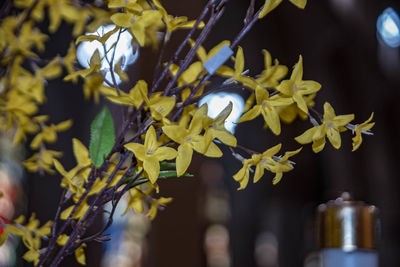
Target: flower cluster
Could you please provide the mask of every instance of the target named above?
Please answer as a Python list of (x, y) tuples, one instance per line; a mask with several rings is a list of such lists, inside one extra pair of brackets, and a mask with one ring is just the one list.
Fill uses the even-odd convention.
[[(289, 68), (273, 58), (267, 50), (260, 51), (264, 57), (264, 68), (254, 75), (245, 65), (245, 53), (239, 43), (245, 34), (254, 24), (278, 6), (283, 0), (268, 0), (254, 13), (254, 0), (246, 13), (243, 27), (234, 40), (224, 40), (208, 50), (202, 44), (224, 11), (227, 0), (209, 1), (197, 20), (174, 16), (168, 13), (159, 0), (116, 0), (85, 2), (68, 0), (14, 0), (14, 7), (19, 11), (19, 15), (5, 17), (0, 23), (0, 131), (11, 135), (15, 145), (31, 138), (30, 148), (35, 151), (23, 164), (28, 171), (52, 174), (58, 172), (61, 176), (60, 186), (64, 189), (53, 223), (49, 222), (40, 228), (34, 214), (26, 226), (22, 226), (22, 219), (17, 219), (14, 224), (1, 222), (0, 242), (10, 233), (20, 236), (28, 250), (23, 257), (38, 266), (46, 264), (58, 265), (66, 255), (74, 253), (78, 262), (85, 265), (84, 249), (89, 241), (102, 240), (104, 231), (110, 226), (115, 209), (123, 196), (128, 196), (127, 212), (132, 210), (154, 219), (159, 208), (170, 202), (171, 198), (159, 197), (159, 179), (186, 176), (195, 152), (207, 157), (218, 158), (224, 156), (220, 146), (228, 146), (231, 152), (228, 156), (235, 156), (243, 165), (233, 177), (239, 184), (239, 189), (245, 189), (253, 172), (255, 183), (268, 173), (273, 173), (272, 183), (276, 184), (281, 181), (283, 174), (294, 169), (293, 157), (301, 152), (302, 147), (295, 147), (281, 154), (282, 143), (258, 152), (241, 146), (234, 135), (223, 126), (233, 107), (231, 102), (214, 118), (209, 117), (207, 104), (197, 105), (201, 97), (214, 91), (236, 86), (248, 92), (245, 110), (238, 123), (246, 123), (262, 115), (266, 127), (275, 135), (282, 135), (281, 122), (292, 123), (297, 117), (310, 120), (312, 127), (294, 139), (301, 145), (312, 143), (313, 152), (319, 152), (325, 147), (326, 137), (336, 150), (341, 147), (341, 133), (350, 130), (353, 134), (353, 151), (358, 149), (362, 141), (362, 134), (371, 134), (373, 114), (365, 123), (353, 124), (354, 114), (337, 116), (329, 102), (325, 102), (322, 116), (315, 108), (314, 99), (322, 86), (319, 82), (303, 79), (303, 59), (301, 55), (288, 77)], [(57, 141), (59, 133), (71, 127), (71, 119), (52, 124), (48, 115), (39, 115), (39, 106), (46, 101), (45, 89), (48, 81), (61, 76), (66, 83), (76, 83), (83, 78), (83, 96), (89, 100), (92, 96), (96, 104), (102, 98), (110, 105), (117, 105), (121, 111), (122, 125), (115, 126), (110, 112), (105, 107), (96, 117), (91, 126), (91, 137), (89, 149), (78, 139), (71, 140), (77, 166), (66, 171), (61, 160), (62, 152), (48, 149), (49, 145)], [(121, 33), (129, 33), (138, 50), (146, 45), (160, 50), (154, 81), (132, 80), (124, 70), (124, 59), (115, 60), (115, 52)], [(72, 34), (74, 38), (65, 56), (57, 56), (50, 60), (40, 58), (49, 37), (38, 29), (47, 12), (49, 19), (48, 32), (55, 33), (63, 21), (73, 25)], [(76, 65), (76, 46), (83, 42), (95, 42), (103, 48), (93, 51), (87, 68)], [(91, 236), (85, 235), (87, 230), (99, 216), (104, 215), (107, 202), (112, 207), (104, 229)], [(187, 34), (172, 56), (166, 59), (165, 49), (176, 30), (187, 30)], [(94, 32), (100, 25), (114, 24), (112, 31), (89, 34), (83, 32)], [(121, 89), (116, 79), (117, 75), (124, 82), (130, 82), (135, 85), (129, 90)], [(297, 7), (305, 8), (307, 0), (288, 0)], [(115, 35), (119, 36), (110, 46), (106, 43)], [(40, 247), (44, 239), (47, 246)], [(220, 79), (211, 80), (214, 75)]]

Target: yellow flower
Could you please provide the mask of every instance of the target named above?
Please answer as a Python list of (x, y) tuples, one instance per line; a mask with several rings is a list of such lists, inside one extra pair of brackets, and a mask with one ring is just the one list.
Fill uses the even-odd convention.
[(115, 65), (114, 68), (114, 72), (118, 75), (121, 80), (125, 82), (129, 80), (129, 78), (127, 74), (123, 71), (122, 66), (124, 62), (125, 58), (123, 57), (121, 57)]
[(72, 124), (72, 120), (67, 120), (55, 125), (56, 124), (52, 124), (49, 126), (43, 125), (42, 127), (42, 131), (34, 137), (34, 138), (31, 143), (30, 147), (33, 149), (38, 149), (41, 143), (45, 142), (48, 143), (52, 143), (56, 142), (57, 138), (57, 132), (65, 131), (66, 130), (70, 128)]
[[(90, 96), (93, 95), (94, 101), (97, 105), (99, 103), (100, 99), (100, 95), (107, 91), (107, 90), (112, 88), (106, 86), (103, 84), (104, 80), (102, 76), (98, 73), (94, 73), (90, 75), (84, 80), (83, 89), (85, 99), (90, 99)], [(115, 88), (111, 90), (115, 91)]]
[[(187, 86), (192, 85), (193, 88), (198, 86), (200, 80), (204, 75), (203, 68), (203, 64), (199, 61), (195, 61), (197, 62), (192, 63), (186, 70), (182, 72), (177, 81), (179, 87)], [(189, 97), (191, 93), (191, 89), (189, 87), (184, 89), (183, 89), (181, 93), (181, 97), (182, 101), (184, 101)], [(171, 64), (170, 69), (170, 71), (173, 76), (177, 75), (179, 68), (176, 64)], [(198, 91), (194, 96), (195, 97), (196, 97), (200, 96), (203, 92), (204, 88), (208, 83), (207, 81)]]
[(44, 88), (45, 88), (44, 84), (46, 80), (53, 79), (61, 75), (62, 69), (60, 65), (61, 61), (59, 57), (55, 57), (53, 60), (44, 67), (40, 69), (35, 70), (35, 75), (21, 75), (17, 81), (16, 86), (20, 91), (36, 100), (38, 103), (42, 104), (46, 98), (44, 92)]
[(44, 149), (40, 149), (38, 153), (36, 153), (28, 159), (23, 162), (24, 167), (29, 171), (32, 172), (45, 171), (46, 173), (53, 174), (55, 173), (53, 169), (54, 161), (57, 158), (61, 157), (63, 153), (58, 151)]
[(107, 95), (107, 99), (108, 99), (113, 102), (116, 103), (124, 105), (134, 106), (135, 108), (139, 108), (143, 102), (144, 101), (141, 92), (142, 91), (146, 92), (146, 97), (147, 95), (147, 83), (143, 80), (139, 80), (134, 87), (130, 90), (128, 94), (121, 91), (119, 97), (117, 94), (114, 89), (111, 95)]
[[(196, 21), (188, 21), (187, 17), (172, 17), (174, 16), (168, 14), (167, 12), (158, 0), (152, 0), (153, 3), (156, 8), (161, 12), (163, 20), (166, 26), (168, 32), (171, 33), (176, 30), (181, 29), (185, 29), (192, 28), (194, 25)], [(202, 21), (197, 28), (201, 28), (204, 27), (204, 23)]]
[[(64, 65), (67, 70), (68, 74), (71, 74), (75, 72), (74, 64), (76, 60), (76, 48), (73, 42), (71, 42), (66, 55), (63, 60)], [(73, 83), (77, 82), (77, 76), (76, 76), (72, 78), (71, 79)]]
[(158, 209), (162, 208), (165, 205), (169, 203), (174, 199), (172, 198), (166, 198), (162, 197), (158, 199), (152, 199), (151, 204), (151, 206), (146, 216), (150, 217), (151, 221), (152, 220), (156, 217)]
[[(284, 107), (280, 107), (277, 109), (281, 120), (286, 123), (290, 123), (294, 121), (297, 117), (299, 117), (304, 120), (308, 119), (308, 114), (299, 109), (295, 102), (293, 103), (288, 106)], [(305, 96), (304, 95), (304, 99), (306, 103), (307, 107), (314, 107), (315, 105), (314, 99), (316, 95), (317, 94), (313, 94)]]
[(242, 116), (239, 120), (238, 123), (246, 121), (252, 120), (261, 114), (262, 114), (266, 123), (274, 134), (279, 135), (281, 131), (280, 121), (278, 113), (275, 107), (287, 106), (294, 102), (291, 98), (283, 97), (279, 95), (275, 95), (269, 98), (268, 90), (258, 87), (256, 90), (256, 105), (244, 114)]
[(49, 28), (49, 32), (53, 33), (57, 31), (63, 19), (64, 20), (69, 23), (74, 24), (73, 32), (72, 33), (74, 37), (82, 33), (86, 24), (87, 16), (88, 18), (88, 13), (87, 9), (82, 9), (77, 7), (68, 1), (64, 0), (51, 0), (46, 2), (50, 3), (48, 11), (50, 21)]
[(25, 222), (25, 217), (21, 216), (16, 219), (14, 224), (8, 224), (5, 229), (7, 233), (10, 233), (22, 237), (22, 242), (28, 250), (23, 256), (24, 259), (29, 262), (32, 262), (36, 265), (39, 261), (39, 250), (41, 247), (41, 242), (42, 238), (45, 238), (50, 235), (52, 222), (49, 221), (40, 227), (40, 222), (36, 219), (36, 215), (33, 213), (30, 218), (28, 222), (24, 227), (23, 223)]
[(254, 165), (255, 163), (253, 158), (249, 159), (244, 159), (243, 162), (243, 166), (233, 177), (236, 181), (240, 183), (240, 187), (237, 189), (240, 190), (246, 188), (249, 180), (250, 174), (250, 167)]
[(262, 86), (256, 82), (257, 81), (249, 77), (244, 75), (244, 68), (245, 64), (244, 55), (242, 47), (239, 46), (237, 50), (236, 56), (234, 59), (234, 70), (226, 66), (221, 66), (218, 70), (218, 74), (225, 77), (231, 77), (236, 81), (242, 83), (243, 85), (253, 89), (260, 86)]
[(144, 46), (146, 43), (146, 37), (147, 29), (153, 26), (158, 25), (162, 25), (161, 19), (162, 15), (160, 11), (156, 10), (144, 10), (138, 15), (130, 12), (124, 13), (117, 13), (111, 16), (111, 20), (117, 25), (121, 27), (128, 28), (141, 46)]
[(27, 116), (23, 115), (19, 115), (21, 116), (18, 116), (17, 126), (17, 130), (14, 136), (13, 143), (15, 145), (20, 143), (21, 141), (26, 139), (26, 133), (31, 134), (33, 134), (37, 132), (40, 128), (38, 124), (41, 123), (45, 122), (48, 118), (48, 116), (42, 115), (43, 116), (38, 116), (31, 118)]
[(145, 195), (142, 191), (135, 188), (133, 188), (129, 190), (129, 199), (124, 212), (125, 214), (131, 207), (135, 212), (139, 213), (143, 213), (144, 209), (142, 199), (143, 199)]
[(288, 72), (288, 68), (287, 67), (283, 65), (279, 65), (279, 61), (275, 58), (274, 65), (272, 65), (272, 59), (270, 54), (267, 50), (263, 49), (262, 51), (264, 55), (264, 62), (265, 68), (260, 75), (256, 80), (259, 83), (269, 88), (273, 88), (277, 86), (278, 85), (278, 81), (284, 77), (287, 73)]
[(291, 97), (297, 105), (304, 113), (308, 114), (307, 104), (304, 98), (306, 96), (317, 92), (321, 87), (320, 83), (313, 81), (302, 81), (303, 74), (303, 70), (302, 57), (300, 54), (298, 63), (294, 67), (290, 80), (284, 80), (278, 85), (276, 89), (286, 96)]
[(78, 263), (82, 265), (86, 265), (86, 259), (84, 249), (86, 246), (86, 244), (84, 243), (74, 251), (74, 253), (75, 257)]
[(72, 81), (76, 80), (77, 77), (80, 76), (83, 78), (85, 78), (90, 74), (94, 72), (98, 72), (100, 70), (101, 66), (101, 60), (100, 53), (98, 49), (96, 49), (96, 50), (91, 57), (89, 64), (90, 67), (88, 69), (84, 69), (76, 71), (68, 75), (63, 79), (66, 81), (72, 80)]
[(354, 124), (348, 124), (346, 127), (351, 130), (352, 130), (353, 134), (355, 133), (355, 135), (352, 139), (353, 143), (353, 148), (352, 150), (353, 152), (359, 148), (362, 142), (362, 134), (370, 135), (374, 134), (370, 131), (375, 124), (374, 122), (370, 123), (370, 122), (373, 118), (374, 113), (372, 113), (368, 119), (364, 122), (360, 124), (352, 125)]
[(260, 13), (258, 18), (260, 19), (264, 17), (265, 16), (279, 5), (282, 1), (283, 0), (266, 0), (263, 7), (262, 11)]
[(321, 125), (317, 125), (310, 129), (309, 129), (301, 135), (295, 138), (296, 141), (302, 144), (313, 142), (312, 148), (315, 153), (319, 152), (324, 148), (325, 144), (325, 136), (327, 136), (330, 142), (334, 148), (338, 149), (341, 145), (341, 141), (340, 132), (346, 130), (345, 126), (354, 119), (354, 114), (336, 116), (334, 110), (330, 104), (327, 101), (324, 105), (324, 109), (323, 122)]
[[(16, 90), (12, 90), (7, 94), (6, 101), (4, 104), (5, 106), (5, 110), (11, 114), (18, 117), (20, 115), (31, 115), (35, 114), (38, 110), (37, 106), (32, 99), (24, 94), (22, 94)], [(0, 104), (3, 105), (2, 100), (0, 100)]]
[(108, 95), (106, 98), (115, 103), (133, 106), (138, 108), (142, 105), (143, 101), (146, 103), (146, 108), (149, 108), (151, 115), (154, 120), (160, 121), (164, 121), (168, 120), (165, 117), (171, 112), (175, 105), (176, 101), (174, 97), (170, 97), (162, 96), (160, 91), (151, 95), (149, 100), (147, 96), (148, 92), (148, 88), (147, 83), (143, 80), (139, 80), (136, 84), (130, 91), (129, 94), (127, 94), (121, 91), (119, 96), (113, 92), (112, 95)]
[[(266, 0), (263, 8), (258, 17), (260, 19), (262, 18), (278, 6), (282, 1), (283, 0)], [(307, 3), (307, 0), (289, 0), (291, 3), (295, 5), (299, 8), (304, 9)]]
[(137, 143), (130, 143), (125, 145), (124, 147), (133, 152), (135, 156), (139, 161), (143, 162), (143, 167), (148, 176), (150, 180), (154, 185), (158, 177), (160, 169), (160, 163), (161, 161), (174, 159), (177, 155), (177, 153), (175, 149), (166, 146), (160, 147), (157, 142), (155, 128), (151, 125), (147, 132), (145, 138), (144, 145)]
[(300, 152), (301, 148), (295, 151), (289, 151), (285, 153), (282, 157), (275, 156), (276, 152), (277, 154), (281, 148), (281, 143), (265, 151), (264, 153), (260, 155), (260, 158), (256, 166), (254, 177), (254, 184), (262, 177), (264, 173), (264, 169), (276, 174), (273, 180), (274, 185), (278, 183), (281, 179), (283, 175), (283, 172), (287, 172), (293, 169), (293, 165), (294, 163), (289, 160), (289, 156), (290, 157)]
[[(200, 78), (199, 76), (203, 69), (203, 64), (199, 61), (197, 61), (193, 63), (184, 71), (182, 73), (178, 79), (178, 85), (179, 87), (193, 83), (195, 81)], [(179, 70), (178, 66), (174, 64), (173, 63), (170, 67), (171, 74), (175, 76)]]
[(177, 143), (180, 144), (178, 148), (178, 154), (176, 160), (177, 175), (179, 176), (183, 175), (189, 166), (191, 161), (194, 150), (205, 155), (209, 157), (219, 157), (223, 154), (216, 145), (212, 142), (210, 143), (205, 137), (200, 135), (203, 129), (203, 122), (207, 117), (207, 106), (208, 105), (204, 104), (195, 112), (188, 128), (183, 125), (169, 125), (162, 127), (163, 132), (170, 138)]
[(216, 138), (217, 139), (226, 145), (235, 147), (237, 143), (235, 136), (230, 133), (225, 127), (225, 122), (228, 117), (232, 111), (232, 109), (233, 105), (231, 101), (218, 115), (215, 119), (208, 119), (210, 120), (208, 124), (210, 124), (207, 129), (205, 135), (205, 136), (209, 141), (210, 142)]
[(77, 166), (67, 172), (61, 164), (61, 163), (54, 159), (54, 165), (56, 169), (63, 177), (61, 182), (61, 186), (69, 189), (68, 195), (74, 194), (74, 200), (78, 199), (82, 195), (85, 190), (84, 185), (87, 181), (88, 176), (90, 172), (90, 167), (92, 166), (92, 162), (89, 157), (89, 153), (87, 149), (79, 140), (74, 138), (73, 140), (73, 152), (77, 162)]
[[(142, 96), (144, 99), (146, 103), (146, 108), (150, 109), (151, 116), (154, 120), (158, 121), (162, 121), (165, 124), (169, 123), (169, 121), (166, 117), (173, 109), (175, 106), (176, 99), (174, 97), (170, 97), (162, 96), (160, 91), (151, 95), (150, 99), (147, 98), (147, 97), (142, 90)], [(146, 91), (146, 95), (147, 93), (147, 89)]]

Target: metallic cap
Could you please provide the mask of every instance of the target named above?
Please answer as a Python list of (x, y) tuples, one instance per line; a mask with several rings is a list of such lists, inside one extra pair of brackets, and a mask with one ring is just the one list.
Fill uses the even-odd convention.
[(358, 249), (376, 249), (379, 235), (378, 209), (374, 206), (365, 204), (364, 202), (351, 200), (350, 195), (348, 192), (342, 194), (342, 196), (336, 199), (320, 205), (317, 210), (317, 220), (318, 242), (320, 248), (342, 248), (343, 250), (350, 251)]

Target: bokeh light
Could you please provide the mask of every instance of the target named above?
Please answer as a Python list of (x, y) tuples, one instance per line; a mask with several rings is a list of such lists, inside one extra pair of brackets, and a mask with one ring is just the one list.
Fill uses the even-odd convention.
[[(115, 52), (113, 63), (114, 66), (122, 57), (123, 61), (122, 67), (123, 71), (129, 65), (134, 63), (137, 59), (139, 55), (139, 51), (137, 43), (135, 42), (132, 43), (132, 37), (128, 30), (120, 33), (119, 40), (118, 37), (119, 33), (117, 32), (111, 35), (105, 43), (106, 50), (107, 51), (107, 56), (110, 61)], [(77, 49), (77, 58), (80, 64), (85, 68), (89, 68), (89, 64), (91, 55), (98, 49), (101, 57), (104, 57), (104, 50), (103, 45), (98, 41), (96, 40), (91, 42), (87, 41), (80, 43)], [(101, 36), (114, 29), (116, 25), (108, 25), (104, 26), (100, 26), (94, 33), (86, 33), (86, 35), (93, 35), (95, 34)], [(102, 63), (102, 70), (106, 70), (110, 68), (106, 59), (107, 58), (103, 58)], [(111, 75), (108, 70), (105, 76), (107, 80), (111, 81)], [(116, 76), (117, 82), (120, 83), (121, 81), (117, 74)], [(118, 39), (118, 42), (113, 49), (112, 47)]]
[(384, 10), (377, 20), (377, 30), (378, 38), (384, 43), (390, 47), (395, 48), (400, 45), (400, 19), (398, 14), (393, 8), (389, 7)]

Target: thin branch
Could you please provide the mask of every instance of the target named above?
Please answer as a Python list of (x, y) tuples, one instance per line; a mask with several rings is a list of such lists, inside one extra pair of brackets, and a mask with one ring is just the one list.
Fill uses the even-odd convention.
[(192, 37), (192, 36), (197, 29), (200, 23), (205, 17), (209, 12), (211, 8), (213, 5), (213, 1), (211, 0), (207, 3), (201, 14), (196, 21), (196, 22), (188, 34), (178, 48), (175, 53), (166, 66), (161, 74), (152, 87), (151, 92), (155, 92), (169, 71), (169, 69), (173, 62), (175, 62), (178, 58), (183, 49), (188, 42)]
[(226, 2), (226, 0), (222, 0), (218, 7), (218, 8), (217, 12), (212, 14), (211, 17), (197, 39), (195, 45), (191, 48), (189, 52), (186, 56), (183, 62), (180, 64), (179, 69), (177, 73), (174, 77), (168, 84), (164, 90), (163, 96), (164, 95), (168, 95), (170, 90), (174, 86), (176, 82), (183, 72), (187, 69), (193, 58), (200, 45), (205, 41), (211, 31), (211, 30), (215, 25), (222, 15), (224, 11), (224, 5)]

